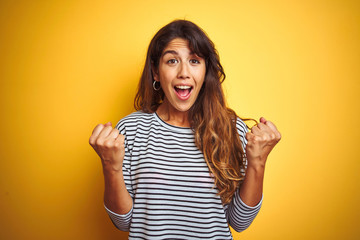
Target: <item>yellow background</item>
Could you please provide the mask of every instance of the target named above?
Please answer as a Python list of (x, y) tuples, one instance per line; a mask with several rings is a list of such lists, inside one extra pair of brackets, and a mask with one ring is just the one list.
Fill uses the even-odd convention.
[(357, 239), (360, 234), (359, 182), (360, 178), (359, 127), (360, 53), (360, 1), (327, 0), (283, 1), (203, 1), (62, 1), (1, 1), (0, 5), (0, 93), (1, 107), (0, 130), (1, 135), (0, 152), (0, 239), (125, 239), (126, 235), (113, 227), (102, 206), (103, 182), (100, 161), (87, 143), (94, 125), (111, 121), (115, 123), (121, 118), (133, 111), (133, 99), (150, 39), (160, 27), (177, 18), (192, 20), (204, 29), (215, 43), (227, 75), (224, 85), (229, 104), (240, 116), (257, 118), (264, 116), (276, 123), (284, 138), (269, 157), (266, 171), (263, 208), (248, 230), (234, 236), (241, 239)]

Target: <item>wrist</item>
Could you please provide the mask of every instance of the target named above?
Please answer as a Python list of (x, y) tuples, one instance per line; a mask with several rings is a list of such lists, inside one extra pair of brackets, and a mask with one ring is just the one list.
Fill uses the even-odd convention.
[(105, 192), (113, 192), (113, 193), (117, 190), (115, 189), (119, 189), (119, 183), (120, 185), (124, 182), (123, 177), (122, 170), (121, 172), (113, 171), (104, 171), (103, 174), (104, 176)]
[(247, 166), (247, 172), (252, 172), (256, 174), (257, 175), (263, 175), (265, 171), (265, 162), (260, 162), (252, 163), (254, 162), (249, 162)]
[(112, 166), (104, 166), (103, 169), (103, 174), (105, 179), (112, 179), (120, 177), (124, 177), (123, 176), (122, 168), (115, 168)]
[(108, 174), (116, 174), (120, 172), (122, 172), (122, 164), (118, 164), (114, 165), (115, 164), (108, 163), (104, 161), (102, 165), (103, 165), (103, 171), (105, 175), (105, 173)]
[(266, 156), (248, 156), (247, 159), (247, 166), (255, 169), (259, 169), (260, 170), (265, 168), (265, 166), (267, 158)]

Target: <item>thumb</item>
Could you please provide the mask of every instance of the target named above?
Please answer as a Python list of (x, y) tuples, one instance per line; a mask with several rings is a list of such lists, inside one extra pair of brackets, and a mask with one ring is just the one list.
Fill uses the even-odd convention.
[(112, 126), (112, 123), (110, 122), (108, 122), (104, 124), (105, 128), (107, 126)]
[(267, 120), (263, 117), (261, 117), (260, 120), (261, 123), (266, 124)]

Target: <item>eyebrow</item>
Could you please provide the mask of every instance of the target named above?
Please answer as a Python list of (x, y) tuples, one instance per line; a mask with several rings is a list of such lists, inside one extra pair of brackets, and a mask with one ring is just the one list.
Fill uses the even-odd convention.
[[(173, 50), (169, 50), (165, 51), (162, 55), (162, 57), (166, 55), (166, 54), (170, 54), (179, 55), (179, 53), (177, 51)], [(190, 52), (190, 55), (194, 55), (194, 53), (192, 52)]]
[(170, 54), (179, 55), (177, 51), (173, 50), (168, 50), (166, 51), (161, 55), (164, 56), (167, 54)]

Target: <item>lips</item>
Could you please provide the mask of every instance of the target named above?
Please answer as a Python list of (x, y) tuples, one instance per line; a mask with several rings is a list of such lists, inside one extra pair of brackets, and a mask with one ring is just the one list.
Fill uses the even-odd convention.
[(174, 87), (176, 95), (177, 95), (180, 100), (187, 100), (190, 96), (193, 88), (192, 86), (184, 85), (178, 85)]

